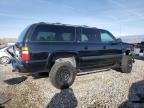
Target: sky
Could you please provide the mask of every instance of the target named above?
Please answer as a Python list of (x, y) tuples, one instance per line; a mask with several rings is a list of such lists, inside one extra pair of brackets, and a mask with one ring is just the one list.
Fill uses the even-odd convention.
[(58, 22), (66, 24), (83, 25), (85, 25), (109, 30), (110, 32), (116, 36), (135, 35), (144, 35), (144, 0), (0, 0), (0, 38), (17, 38), (18, 36), (25, 27), (31, 24), (39, 22), (48, 22), (53, 23)]

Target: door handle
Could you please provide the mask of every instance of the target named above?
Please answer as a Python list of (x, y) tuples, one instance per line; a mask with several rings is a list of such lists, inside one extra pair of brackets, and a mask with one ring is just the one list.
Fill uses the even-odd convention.
[(88, 46), (85, 46), (84, 49), (87, 50), (88, 48)]

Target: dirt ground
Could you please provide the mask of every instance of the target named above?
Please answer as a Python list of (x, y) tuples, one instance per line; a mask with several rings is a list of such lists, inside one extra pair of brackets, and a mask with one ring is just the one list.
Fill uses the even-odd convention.
[(47, 73), (37, 74), (39, 73), (32, 74), (32, 76), (27, 75), (18, 73), (16, 72), (12, 72), (11, 65), (0, 65), (0, 93), (4, 95), (7, 99), (7, 101), (1, 105), (0, 106), (0, 107), (11, 108), (76, 108), (74, 107), (81, 108), (135, 108), (144, 108), (144, 60), (137, 60), (134, 64), (132, 72), (128, 74), (119, 72), (114, 70), (97, 71), (91, 74), (86, 74), (77, 76), (75, 81), (73, 85), (69, 89), (63, 90), (59, 90), (53, 87), (49, 81), (49, 79)]

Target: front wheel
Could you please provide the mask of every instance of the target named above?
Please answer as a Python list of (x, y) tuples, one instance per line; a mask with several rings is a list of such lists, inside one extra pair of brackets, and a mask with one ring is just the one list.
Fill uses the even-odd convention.
[(133, 62), (132, 57), (127, 55), (128, 56), (123, 56), (121, 66), (121, 71), (124, 73), (130, 73), (132, 70), (132, 65), (133, 67), (132, 62)]
[(59, 89), (65, 89), (71, 86), (73, 83), (75, 79), (76, 75), (76, 70), (74, 66), (73, 68), (73, 65), (69, 62), (56, 62), (53, 66), (49, 74), (49, 78), (53, 86), (54, 86)]

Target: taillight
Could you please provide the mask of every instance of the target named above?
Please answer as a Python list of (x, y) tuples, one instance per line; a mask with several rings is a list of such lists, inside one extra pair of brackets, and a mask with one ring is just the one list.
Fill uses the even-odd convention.
[(28, 47), (22, 47), (21, 51), (22, 49), (21, 58), (22, 56), (22, 60), (27, 61), (30, 59), (29, 56), (29, 51)]

